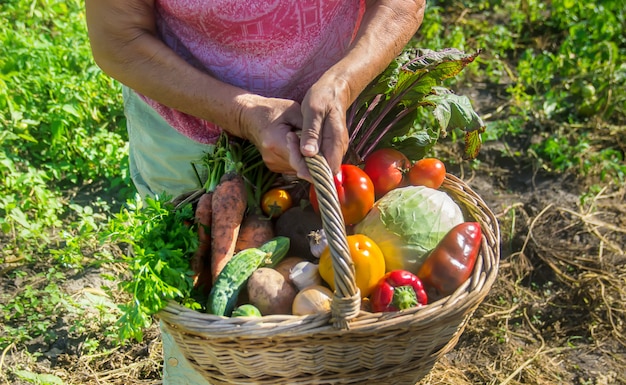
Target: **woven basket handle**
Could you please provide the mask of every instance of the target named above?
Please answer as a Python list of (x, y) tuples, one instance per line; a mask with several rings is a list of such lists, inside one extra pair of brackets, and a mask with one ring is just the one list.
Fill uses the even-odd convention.
[(331, 311), (333, 326), (340, 329), (349, 329), (349, 321), (357, 316), (360, 310), (361, 294), (355, 282), (355, 274), (354, 265), (350, 255), (346, 232), (332, 172), (324, 157), (316, 155), (312, 157), (305, 157), (318, 199), (322, 222), (329, 246), (334, 274), (335, 291), (331, 306)]

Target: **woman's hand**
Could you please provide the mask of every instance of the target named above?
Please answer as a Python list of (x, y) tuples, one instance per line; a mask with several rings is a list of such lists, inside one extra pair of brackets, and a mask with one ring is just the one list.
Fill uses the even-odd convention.
[(349, 134), (346, 125), (346, 111), (367, 85), (387, 67), (406, 45), (421, 25), (425, 6), (425, 0), (369, 0), (361, 25), (355, 38), (345, 56), (329, 69), (309, 90), (302, 103), (303, 123), (300, 150), (303, 155), (310, 156), (317, 154), (319, 150), (326, 158), (333, 172), (337, 172), (348, 148)]
[[(321, 78), (309, 89), (301, 105), (293, 101), (252, 95), (248, 95), (238, 100), (240, 107), (240, 124), (242, 136), (252, 142), (259, 150), (267, 166), (271, 171), (287, 174), (295, 174), (302, 179), (311, 180), (304, 156), (313, 156), (320, 150), (327, 160), (332, 171), (337, 173), (348, 146), (348, 137), (345, 120), (348, 103), (347, 84), (340, 79), (333, 78), (329, 75)], [(300, 137), (307, 137), (306, 141), (300, 142)], [(301, 132), (302, 127), (307, 127), (306, 132)]]
[(300, 150), (303, 156), (313, 156), (320, 151), (327, 161), (334, 174), (338, 172), (344, 156), (348, 148), (348, 131), (346, 127), (346, 112), (350, 103), (347, 83), (343, 80), (328, 74), (319, 79), (307, 92), (302, 103), (303, 129)]
[(252, 94), (248, 94), (238, 98), (239, 112), (239, 125), (241, 132), (240, 136), (248, 140), (255, 145), (261, 154), (267, 167), (274, 172), (292, 175), (296, 174), (302, 178), (309, 179), (309, 174), (298, 145), (299, 141), (297, 132), (302, 126), (302, 114), (300, 104), (294, 101), (276, 98), (269, 98)]

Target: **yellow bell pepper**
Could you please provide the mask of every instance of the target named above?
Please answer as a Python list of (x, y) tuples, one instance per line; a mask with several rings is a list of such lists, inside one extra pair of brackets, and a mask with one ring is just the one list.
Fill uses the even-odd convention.
[[(347, 235), (347, 240), (351, 257), (354, 264), (355, 272), (355, 282), (360, 291), (363, 298), (368, 297), (381, 278), (385, 275), (385, 259), (382, 252), (376, 243), (366, 235), (361, 234)], [(335, 291), (334, 278), (334, 272), (329, 248), (327, 246), (320, 256), (319, 265), (319, 272), (323, 280)]]

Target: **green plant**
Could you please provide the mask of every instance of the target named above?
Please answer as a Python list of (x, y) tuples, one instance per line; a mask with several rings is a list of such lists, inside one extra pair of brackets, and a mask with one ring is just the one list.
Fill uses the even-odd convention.
[(69, 296), (60, 290), (58, 283), (65, 275), (51, 268), (49, 271), (37, 274), (35, 282), (48, 282), (44, 285), (38, 286), (31, 283), (26, 285), (11, 299), (0, 301), (0, 318), (4, 320), (4, 332), (0, 338), (0, 349), (5, 349), (10, 343), (20, 343), (41, 336), (46, 340), (55, 339), (55, 334), (51, 327), (55, 324), (60, 308), (71, 308), (73, 304)]
[(0, 8), (0, 21), (4, 27), (0, 29), (0, 123), (2, 130), (0, 138), (0, 229), (10, 244), (24, 251), (27, 257), (46, 248), (49, 243), (56, 241), (54, 234), (62, 227), (62, 220), (67, 215), (65, 197), (69, 190), (105, 177), (110, 188), (124, 189), (131, 184), (125, 166), (127, 162), (126, 136), (119, 85), (103, 74), (92, 60), (85, 27), (82, 1), (53, 1), (49, 0), (42, 4), (18, 1), (4, 2)]
[[(626, 22), (626, 12), (620, 0), (581, 3), (568, 0), (556, 0), (549, 3), (536, 0), (529, 0), (521, 3), (508, 1), (474, 1), (454, 2), (442, 0), (429, 2), (423, 27), (419, 32), (415, 44), (431, 47), (449, 46), (465, 50), (481, 49), (481, 54), (476, 61), (480, 67), (470, 66), (452, 81), (455, 88), (470, 89), (477, 83), (485, 83), (494, 87), (504, 86), (508, 100), (504, 100), (500, 108), (489, 115), (488, 128), (482, 138), (486, 141), (504, 137), (513, 139), (541, 126), (544, 143), (534, 144), (530, 153), (538, 158), (542, 165), (553, 172), (573, 171), (583, 176), (594, 176), (604, 180), (624, 181), (624, 147), (597, 132), (598, 127), (623, 125), (626, 120), (626, 41), (622, 30)], [(464, 39), (457, 39), (458, 28), (462, 29)], [(568, 125), (567, 138), (563, 138), (563, 127)], [(496, 19), (501, 23), (487, 22)], [(557, 127), (551, 135), (551, 127)]]
[(19, 378), (29, 383), (40, 385), (64, 385), (63, 380), (59, 377), (55, 375), (51, 374), (47, 374), (37, 373), (27, 370), (15, 370), (13, 373)]
[(598, 138), (592, 133), (567, 130), (560, 130), (552, 135), (546, 135), (545, 139), (532, 145), (528, 150), (538, 158), (542, 166), (550, 171), (562, 172), (571, 170), (583, 176), (597, 175), (601, 181), (613, 180), (617, 183), (622, 183), (626, 178), (626, 163), (624, 163), (624, 153), (618, 149), (610, 146), (603, 148), (600, 142), (603, 138)]
[(118, 321), (120, 341), (132, 339), (140, 341), (143, 337), (143, 330), (152, 324), (152, 315), (164, 308), (168, 300), (176, 300), (196, 310), (201, 307), (191, 296), (193, 284), (190, 260), (198, 245), (197, 229), (184, 223), (193, 222), (194, 214), (192, 204), (187, 204), (175, 210), (167, 196), (149, 197), (144, 202), (137, 196), (135, 200), (127, 202), (127, 206), (111, 218), (102, 234), (102, 241), (106, 243), (119, 244), (126, 249), (123, 261), (132, 277), (122, 277), (121, 289), (132, 297), (129, 302), (120, 306), (123, 315)]

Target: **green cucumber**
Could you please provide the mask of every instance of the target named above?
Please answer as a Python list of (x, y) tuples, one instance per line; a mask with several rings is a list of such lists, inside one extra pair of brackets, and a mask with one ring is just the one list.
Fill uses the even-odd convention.
[(255, 270), (262, 266), (267, 266), (272, 267), (279, 263), (286, 255), (289, 248), (289, 239), (285, 237), (276, 237), (258, 248), (251, 248), (243, 250), (234, 255), (221, 271), (211, 289), (207, 303), (207, 312), (215, 315), (230, 316), (237, 302), (239, 293)]
[(283, 236), (278, 236), (262, 245), (258, 249), (265, 252), (269, 254), (269, 260), (264, 261), (264, 267), (274, 267), (281, 261), (285, 258), (289, 250), (290, 246), (290, 238)]

